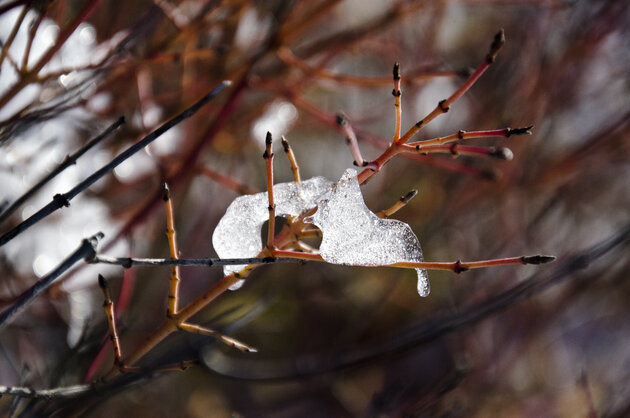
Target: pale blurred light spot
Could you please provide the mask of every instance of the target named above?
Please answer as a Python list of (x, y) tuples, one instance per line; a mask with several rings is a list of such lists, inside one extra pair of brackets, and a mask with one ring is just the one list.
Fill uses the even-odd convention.
[(21, 214), (22, 220), (24, 220), (28, 218), (35, 213), (36, 209), (35, 210), (35, 206), (31, 205), (27, 205), (22, 209)]
[(42, 31), (42, 36), (41, 41), (44, 46), (50, 46), (54, 45), (58, 36), (59, 32), (59, 27), (56, 25), (47, 25)]
[(112, 98), (111, 94), (107, 93), (99, 93), (92, 96), (88, 99), (87, 107), (92, 111), (97, 113), (104, 112), (107, 108), (111, 106)]
[(81, 42), (85, 44), (90, 45), (94, 43), (96, 39), (96, 31), (93, 26), (86, 23), (82, 23), (79, 27), (79, 38)]
[(144, 110), (142, 114), (142, 118), (143, 124), (146, 128), (153, 128), (159, 123), (162, 118), (163, 113), (161, 108), (154, 104), (149, 104)]
[(260, 16), (258, 12), (255, 8), (248, 8), (243, 14), (240, 20), (235, 37), (235, 43), (237, 47), (244, 49), (248, 49), (265, 39), (267, 33), (270, 25), (270, 19), (269, 15), (264, 16)]
[(133, 172), (133, 166), (129, 159), (127, 160), (122, 163), (115, 168), (114, 171), (115, 174), (118, 179), (121, 180), (125, 179), (131, 176)]
[[(256, 143), (263, 149), (265, 145), (266, 132), (271, 132), (277, 140), (282, 135), (284, 135), (297, 118), (297, 109), (291, 103), (284, 101), (273, 101), (266, 109), (259, 119), (254, 123), (251, 133)], [(280, 141), (274, 141), (275, 147), (279, 146)]]
[(64, 74), (59, 77), (59, 81), (63, 86), (67, 88), (71, 86), (73, 82), (77, 80), (77, 72), (75, 71), (71, 71), (70, 73)]
[(40, 96), (40, 100), (45, 103), (55, 98), (56, 97), (56, 93), (54, 89), (50, 88), (45, 88), (41, 91)]
[(55, 262), (48, 255), (44, 254), (39, 254), (35, 259), (32, 265), (33, 271), (37, 277), (41, 277), (45, 275), (55, 267)]
[(155, 164), (152, 158), (146, 153), (138, 153), (131, 158), (127, 160), (114, 169), (114, 173), (118, 180), (126, 183), (134, 181), (152, 171), (155, 169)]

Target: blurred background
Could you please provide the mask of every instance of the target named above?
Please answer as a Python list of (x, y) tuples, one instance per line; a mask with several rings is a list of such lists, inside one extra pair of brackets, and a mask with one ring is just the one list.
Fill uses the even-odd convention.
[[(334, 121), (341, 110), (355, 128), (364, 158), (377, 158), (395, 131), (391, 73), (394, 62), (401, 62), (403, 132), (450, 95), (483, 60), (495, 33), (504, 27), (507, 42), (494, 64), (469, 92), (415, 137), (414, 141), (458, 132), (534, 125), (531, 136), (469, 140), (469, 144), (506, 146), (515, 153), (512, 161), (444, 155), (395, 158), (361, 189), (368, 207), (377, 213), (414, 188), (419, 195), (393, 217), (409, 223), (419, 238), (427, 261), (470, 260), (549, 253), (559, 258), (550, 265), (499, 267), (462, 273), (429, 272), (432, 291), (428, 298), (418, 297), (414, 270), (338, 266), (320, 263), (267, 265), (254, 271), (240, 290), (226, 293), (193, 318), (196, 322), (222, 331), (259, 349), (257, 354), (240, 353), (204, 337), (174, 334), (141, 361), (147, 370), (185, 359), (201, 363), (183, 372), (129, 374), (104, 388), (70, 399), (36, 401), (7, 396), (0, 399), (0, 410), (5, 415), (110, 416), (475, 416), (627, 416), (630, 412), (630, 326), (627, 242), (600, 253), (588, 249), (621, 233), (627, 239), (630, 220), (630, 71), (630, 5), (624, 1), (548, 0), (341, 1), (143, 0), (0, 1), (0, 203), (4, 209), (55, 166), (122, 115), (128, 122), (38, 192), (0, 225), (2, 234), (213, 88), (220, 80), (231, 79), (233, 85), (190, 119), (172, 129), (57, 212), (0, 248), (0, 305), (3, 309), (95, 232), (105, 232), (101, 252), (113, 256), (168, 257), (160, 184), (168, 180), (172, 192), (181, 257), (216, 257), (211, 242), (212, 231), (234, 197), (265, 189), (264, 133), (288, 137), (305, 178), (323, 176), (335, 182), (354, 161)], [(52, 388), (89, 382), (105, 374), (113, 362), (97, 274), (105, 274), (112, 286), (123, 352), (129, 353), (164, 321), (170, 269), (89, 265), (70, 270), (0, 334), (0, 385)], [(220, 268), (182, 268), (181, 303), (186, 304), (223, 277)], [(292, 181), (291, 169), (277, 140), (275, 182)]]

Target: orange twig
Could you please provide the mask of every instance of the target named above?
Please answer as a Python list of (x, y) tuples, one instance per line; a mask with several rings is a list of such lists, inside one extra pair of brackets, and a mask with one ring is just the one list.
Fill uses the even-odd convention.
[(271, 251), (274, 247), (275, 223), (275, 206), (273, 192), (273, 159), (274, 155), (272, 152), (272, 136), (270, 132), (267, 132), (266, 141), (266, 148), (263, 157), (266, 163), (267, 186), (268, 196), (268, 204), (269, 218), (268, 225), (267, 248)]
[(299, 169), (299, 166), (295, 157), (295, 155), (287, 139), (283, 136), (281, 136), (283, 148), (289, 160), (295, 181), (299, 183), (301, 180)]
[[(179, 252), (177, 246), (174, 218), (174, 212), (168, 186), (165, 182), (163, 185), (163, 198), (165, 206), (166, 218), (167, 223), (166, 232), (169, 246), (170, 256), (173, 259), (179, 259)], [(167, 317), (171, 317), (177, 313), (180, 280), (179, 273), (179, 266), (171, 266), (171, 272), (167, 310)]]

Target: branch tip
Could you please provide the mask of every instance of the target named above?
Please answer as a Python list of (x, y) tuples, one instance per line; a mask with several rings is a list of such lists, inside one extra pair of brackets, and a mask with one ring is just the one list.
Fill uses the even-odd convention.
[(400, 65), (397, 61), (394, 65), (393, 70), (393, 80), (396, 81), (400, 80), (401, 78)]
[(525, 256), (521, 257), (521, 260), (523, 264), (535, 264), (533, 265), (543, 264), (551, 262), (553, 262), (556, 258), (555, 256), (547, 255), (535, 255), (533, 256)]
[(289, 153), (290, 149), (290, 146), (288, 141), (283, 134), (281, 137), (281, 141), (283, 148), (285, 152), (285, 153)]
[(268, 131), (266, 135), (266, 139), (265, 141), (266, 145), (271, 145), (272, 143), (272, 134)]
[(98, 276), (98, 282), (99, 286), (103, 289), (107, 289), (108, 287), (108, 283), (104, 276), (100, 274)]
[(335, 121), (338, 126), (342, 127), (346, 126), (347, 122), (347, 121), (346, 117), (342, 114), (341, 113), (337, 113), (335, 116)]
[(498, 53), (505, 43), (505, 37), (504, 30), (500, 29), (498, 33), (496, 34), (490, 47), (490, 50), (487, 56), (487, 63), (493, 63)]
[(507, 128), (506, 137), (509, 137), (513, 135), (530, 135), (532, 134), (531, 129), (533, 129), (533, 125), (529, 125), (531, 126), (521, 128), (517, 128), (511, 129), (513, 128)]
[(168, 187), (167, 183), (162, 183), (162, 200), (166, 202), (170, 200), (170, 191)]
[(413, 189), (406, 194), (400, 198), (400, 201), (406, 204), (407, 203), (417, 195), (418, 191), (417, 189)]

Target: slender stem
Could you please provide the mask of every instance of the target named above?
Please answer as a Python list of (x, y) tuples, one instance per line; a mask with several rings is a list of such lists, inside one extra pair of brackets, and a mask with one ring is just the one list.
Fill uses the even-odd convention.
[[(171, 259), (175, 260), (179, 258), (179, 253), (177, 245), (174, 217), (174, 212), (169, 190), (168, 186), (165, 182), (163, 185), (163, 198), (165, 206), (166, 218), (167, 223), (166, 232)], [(169, 289), (167, 312), (167, 317), (171, 317), (177, 313), (180, 280), (179, 273), (179, 266), (173, 265), (171, 268), (171, 273)]]
[(478, 80), (494, 61), (497, 54), (505, 42), (505, 37), (502, 28), (495, 36), (490, 48), (489, 52), (484, 60), (462, 85), (452, 95), (438, 103), (435, 109), (417, 123), (401, 137), (398, 143), (405, 143), (424, 126), (441, 114), (448, 112), (450, 106), (471, 88)]
[(26, 72), (28, 67), (28, 62), (33, 42), (38, 29), (45, 16), (46, 10), (50, 3), (47, 3), (43, 6), (45, 10), (38, 10), (39, 15), (36, 21), (32, 23), (29, 32), (26, 46), (24, 52), (22, 63), (20, 68), (21, 72)]
[(418, 191), (415, 189), (400, 197), (400, 199), (389, 208), (376, 213), (377, 217), (386, 218), (392, 215), (407, 205), (409, 201), (417, 195)]
[(555, 260), (554, 256), (536, 255), (534, 256), (524, 256), (485, 260), (464, 262), (460, 261), (450, 262), (399, 262), (387, 266), (391, 267), (412, 268), (419, 268), (431, 270), (448, 270), (459, 273), (472, 269), (518, 264), (543, 264)]
[(258, 193), (258, 190), (252, 188), (246, 185), (244, 185), (235, 181), (231, 178), (223, 175), (209, 168), (204, 166), (199, 168), (199, 172), (204, 176), (240, 194), (253, 194)]
[(203, 335), (210, 336), (229, 346), (233, 347), (241, 351), (250, 353), (257, 352), (257, 349), (254, 348), (235, 339), (225, 335), (217, 331), (204, 327), (197, 325), (185, 323), (182, 323), (177, 327), (182, 330), (190, 333)]
[(104, 294), (104, 301), (103, 306), (105, 310), (108, 322), (108, 326), (110, 334), (110, 339), (112, 342), (114, 353), (114, 365), (117, 367), (123, 367), (122, 358), (122, 353), (120, 345), (120, 340), (117, 332), (116, 321), (114, 310), (114, 303), (111, 296), (111, 292), (107, 281), (100, 273), (98, 277), (98, 282)]
[(506, 128), (494, 130), (474, 131), (466, 131), (460, 130), (459, 132), (443, 137), (434, 138), (415, 142), (408, 143), (407, 145), (415, 147), (424, 147), (430, 145), (443, 144), (459, 140), (475, 138), (501, 137), (505, 137), (507, 138), (513, 135), (531, 135), (531, 130), (534, 126), (529, 126), (524, 128)]
[(471, 146), (461, 145), (457, 143), (453, 143), (451, 144), (435, 145), (423, 146), (417, 145), (413, 147), (408, 144), (401, 145), (406, 152), (413, 153), (417, 153), (425, 155), (430, 154), (451, 154), (454, 158), (460, 155), (483, 156), (492, 157), (504, 160), (511, 160), (513, 157), (513, 153), (509, 148), (503, 147), (491, 147)]
[(196, 266), (217, 267), (229, 265), (253, 265), (275, 263), (290, 263), (296, 260), (279, 258), (271, 259), (268, 257), (246, 258), (221, 259), (217, 258), (174, 259), (154, 258), (110, 257), (103, 255), (97, 255), (87, 262), (94, 264), (102, 264), (119, 265), (125, 268), (130, 268), (136, 266)]
[(4, 221), (22, 205), (26, 201), (51, 180), (70, 166), (76, 164), (76, 161), (84, 154), (99, 143), (106, 138), (123, 124), (125, 123), (125, 117), (121, 117), (117, 120), (104, 131), (96, 137), (91, 139), (86, 145), (72, 154), (66, 157), (64, 161), (17, 199), (4, 211), (0, 215), (0, 224)]
[(469, 90), (472, 86), (488, 68), (505, 42), (504, 32), (501, 29), (496, 35), (491, 45), (490, 50), (485, 59), (459, 89), (446, 99), (439, 102), (435, 109), (409, 129), (404, 135), (397, 140), (393, 141), (389, 147), (375, 162), (377, 169), (366, 169), (359, 173), (358, 178), (359, 183), (363, 184), (391, 158), (403, 150), (399, 147), (404, 144), (423, 127), (439, 115), (448, 111), (452, 103), (462, 96), (465, 92)]
[(26, 291), (8, 308), (0, 314), (0, 331), (5, 327), (10, 320), (24, 310), (35, 298), (49, 287), (55, 280), (79, 261), (83, 259), (89, 260), (96, 255), (96, 246), (99, 240), (103, 238), (103, 233), (99, 233), (87, 239), (84, 239), (79, 247), (55, 268)]
[(266, 148), (263, 157), (265, 160), (266, 168), (268, 203), (269, 220), (268, 225), (267, 248), (271, 250), (274, 248), (275, 226), (275, 207), (273, 191), (273, 159), (274, 155), (272, 151), (272, 136), (270, 132), (267, 132), (266, 141)]
[(364, 160), (361, 154), (356, 135), (354, 130), (344, 114), (338, 113), (335, 119), (337, 124), (341, 130), (344, 135), (346, 140), (346, 144), (349, 146), (351, 153), (354, 158), (354, 165), (361, 167), (368, 167), (375, 168), (374, 164)]
[(23, 7), (7, 39), (4, 43), (1, 50), (0, 55), (0, 67), (4, 60), (9, 54), (9, 50), (16, 36), (19, 29), (23, 23), (26, 15), (30, 9), (30, 5), (26, 5), (28, 6)]
[(113, 159), (107, 164), (92, 174), (66, 193), (55, 195), (50, 203), (6, 233), (0, 236), (0, 246), (4, 245), (15, 237), (60, 208), (69, 206), (71, 199), (89, 187), (116, 167), (152, 142), (167, 131), (193, 115), (231, 83), (228, 81), (223, 81), (196, 103), (179, 114), (124, 151)]
[(401, 81), (400, 64), (396, 62), (393, 68), (393, 74), (394, 88), (392, 92), (394, 97), (395, 115), (395, 130), (393, 139), (394, 143), (400, 139), (402, 120), (402, 115), (401, 98), (402, 92), (400, 87), (401, 85)]
[(283, 148), (289, 160), (294, 179), (298, 184), (301, 180), (298, 163), (294, 153), (287, 139), (283, 136), (281, 136)]

